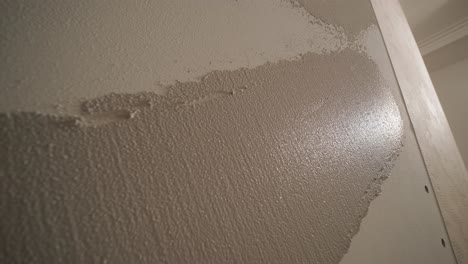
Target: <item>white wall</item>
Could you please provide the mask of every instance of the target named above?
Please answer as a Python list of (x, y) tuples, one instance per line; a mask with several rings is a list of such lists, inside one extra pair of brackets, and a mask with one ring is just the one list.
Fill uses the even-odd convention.
[[(244, 1), (110, 1), (32, 1), (0, 0), (0, 27), (2, 38), (0, 81), (8, 88), (0, 91), (0, 149), (7, 149), (6, 166), (0, 166), (0, 223), (0, 245), (0, 263), (20, 262), (143, 263), (166, 262), (221, 263), (226, 261), (280, 263), (335, 263), (348, 251), (342, 263), (455, 263), (451, 251), (440, 244), (440, 238), (447, 239), (434, 197), (423, 189), (429, 182), (413, 135), (406, 124), (404, 148), (390, 172), (400, 146), (401, 119), (408, 125), (408, 119), (368, 0), (353, 1), (354, 14), (343, 1), (303, 0), (305, 8), (280, 0)], [(68, 103), (103, 96), (108, 96), (84, 102), (83, 115), (68, 117)], [(370, 201), (378, 195), (383, 179), (392, 173), (377, 203), (369, 208)], [(161, 85), (169, 91), (166, 96), (151, 94), (160, 92)], [(197, 82), (187, 82), (209, 73)], [(328, 21), (343, 21), (335, 25)]]
[(468, 95), (468, 59), (466, 59), (453, 64), (431, 73), (432, 80), (452, 130), (460, 152), (464, 160), (466, 166), (468, 167), (468, 107), (467, 103)]
[(342, 31), (330, 25), (325, 26), (303, 8), (284, 1), (233, 1), (203, 0), (195, 4), (190, 0), (172, 2), (156, 1), (144, 2), (136, 1), (42, 1), (40, 6), (30, 1), (14, 1), (0, 1), (0, 32), (2, 37), (0, 53), (1, 66), (0, 81), (5, 88), (0, 90), (0, 111), (31, 111), (69, 113), (71, 104), (82, 99), (89, 99), (112, 93), (134, 93), (146, 91), (164, 94), (163, 86), (178, 81), (192, 81), (214, 70), (233, 70), (241, 68), (253, 68), (269, 62), (276, 62), (283, 59), (290, 60), (308, 52), (321, 53), (340, 49), (345, 40)]
[(435, 33), (451, 25), (455, 22), (460, 21), (466, 17), (466, 10), (468, 10), (468, 1), (464, 0), (400, 0), (400, 2), (407, 18), (412, 31), (415, 37), (418, 42), (423, 40)]

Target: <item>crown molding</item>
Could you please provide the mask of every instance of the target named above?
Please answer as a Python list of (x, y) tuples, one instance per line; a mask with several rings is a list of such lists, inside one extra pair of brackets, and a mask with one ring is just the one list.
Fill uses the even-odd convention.
[(468, 17), (465, 17), (460, 20), (425, 38), (421, 40), (417, 43), (420, 49), (422, 55), (426, 55), (449, 44), (466, 36), (468, 36)]

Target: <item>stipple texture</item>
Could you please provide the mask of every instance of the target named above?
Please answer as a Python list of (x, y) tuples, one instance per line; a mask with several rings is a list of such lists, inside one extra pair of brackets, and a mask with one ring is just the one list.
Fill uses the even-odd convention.
[(374, 63), (365, 56), (350, 50), (329, 55), (305, 55), (299, 61), (268, 64), (252, 69), (211, 73), (198, 82), (179, 83), (170, 87), (167, 97), (149, 93), (130, 95), (115, 94), (82, 103), (83, 116), (60, 117), (33, 113), (0, 114), (0, 238), (0, 263), (337, 263), (345, 253), (365, 214), (371, 200), (379, 193), (382, 180), (387, 176), (401, 146), (402, 123), (398, 109), (390, 93), (383, 83)]

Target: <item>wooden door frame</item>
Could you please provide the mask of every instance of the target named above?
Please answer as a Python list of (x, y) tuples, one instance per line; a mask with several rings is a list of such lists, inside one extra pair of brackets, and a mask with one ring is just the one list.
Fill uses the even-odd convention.
[(468, 173), (463, 162), (446, 118), (415, 40), (413, 36), (405, 16), (398, 0), (370, 0), (372, 5), (399, 85), (422, 156), (447, 230), (454, 253), (459, 263), (468, 263)]

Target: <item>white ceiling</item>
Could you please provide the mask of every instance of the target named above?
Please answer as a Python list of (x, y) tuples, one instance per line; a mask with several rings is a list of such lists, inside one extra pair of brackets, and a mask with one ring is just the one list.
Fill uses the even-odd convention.
[(438, 9), (442, 8), (450, 0), (399, 0), (407, 16), (408, 21), (413, 28), (422, 24), (430, 18), (432, 14), (436, 13)]
[(414, 35), (423, 55), (428, 70), (433, 71), (447, 66), (463, 59), (468, 58), (468, 51), (466, 48), (468, 41), (468, 0), (400, 0), (401, 4)]
[(417, 41), (421, 40), (459, 21), (465, 17), (468, 17), (468, 0), (400, 0), (400, 2)]

